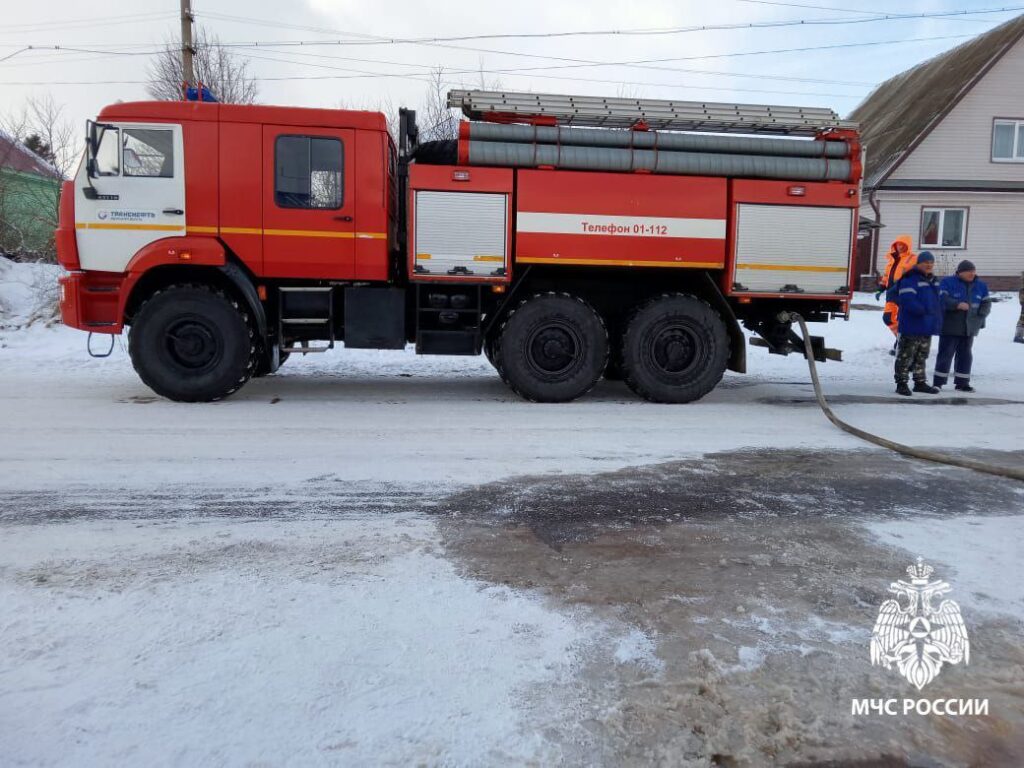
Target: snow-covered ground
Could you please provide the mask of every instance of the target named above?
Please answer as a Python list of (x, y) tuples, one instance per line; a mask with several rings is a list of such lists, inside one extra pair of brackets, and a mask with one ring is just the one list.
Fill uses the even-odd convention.
[[(225, 402), (188, 406), (158, 399), (137, 379), (120, 340), (105, 361), (85, 356), (85, 334), (40, 322), (34, 268), (0, 262), (0, 654), (0, 763), (17, 765), (398, 765), (645, 764), (749, 766), (885, 755), (936, 765), (1008, 765), (1024, 731), (1019, 633), (1024, 613), (1024, 491), (991, 478), (910, 462), (870, 448), (831, 426), (814, 405), (804, 360), (750, 348), (748, 375), (732, 375), (700, 403), (669, 407), (641, 402), (620, 383), (605, 382), (575, 404), (537, 406), (513, 397), (482, 358), (422, 358), (403, 352), (339, 351), (289, 360), (279, 374), (254, 381)], [(843, 419), (906, 443), (1020, 463), (1024, 454), (1024, 346), (1011, 343), (1019, 304), (1007, 294), (976, 344), (975, 395), (893, 397), (889, 333), (875, 310), (813, 329), (845, 352), (845, 362), (821, 365), (825, 388)], [(893, 673), (869, 666), (866, 641), (886, 588), (918, 554), (935, 564), (963, 606), (974, 643), (970, 668), (944, 672), (939, 695), (991, 695), (996, 713), (990, 722), (850, 721), (850, 697), (910, 694)]]
[[(155, 396), (135, 375), (120, 337), (109, 359), (92, 359), (85, 354), (86, 334), (65, 328), (33, 326), (27, 330), (0, 332), (0, 394), (7, 438), (0, 447), (0, 489), (66, 488), (99, 482), (126, 487), (151, 484), (233, 486), (297, 484), (327, 476), (343, 482), (418, 482), (453, 486), (536, 472), (598, 471), (738, 448), (763, 446), (839, 450), (863, 447), (855, 438), (837, 432), (812, 405), (805, 361), (796, 356), (780, 357), (751, 347), (747, 375), (728, 374), (717, 390), (697, 404), (678, 406), (650, 404), (635, 398), (621, 382), (602, 382), (589, 396), (570, 404), (529, 404), (509, 393), (484, 358), (418, 357), (410, 351), (340, 350), (289, 360), (277, 375), (252, 381), (227, 401), (203, 405), (171, 403)], [(855, 311), (850, 322), (837, 321), (814, 329), (845, 353), (845, 361), (820, 366), (828, 395), (838, 397), (840, 415), (862, 428), (911, 444), (949, 448), (1020, 448), (1024, 442), (1024, 409), (1017, 403), (984, 405), (984, 419), (975, 407), (942, 406), (923, 411), (893, 396), (891, 338), (877, 312)], [(976, 343), (975, 397), (1023, 402), (1024, 345), (1011, 344), (1019, 304), (1007, 294)], [(92, 343), (105, 349), (105, 336)]]

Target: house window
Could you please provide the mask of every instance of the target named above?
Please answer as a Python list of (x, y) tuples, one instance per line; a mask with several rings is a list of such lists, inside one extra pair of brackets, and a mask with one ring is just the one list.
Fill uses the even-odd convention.
[(343, 148), (340, 139), (303, 136), (279, 136), (276, 141), (275, 176), (275, 200), (278, 206), (290, 208), (335, 209), (341, 208), (343, 203)]
[(968, 209), (964, 208), (924, 208), (922, 212), (921, 233), (920, 242), (921, 248), (942, 248), (957, 249), (965, 247), (967, 227)]
[(997, 162), (1024, 162), (1024, 120), (1015, 120), (999, 119), (994, 121), (993, 128), (992, 151), (992, 161)]

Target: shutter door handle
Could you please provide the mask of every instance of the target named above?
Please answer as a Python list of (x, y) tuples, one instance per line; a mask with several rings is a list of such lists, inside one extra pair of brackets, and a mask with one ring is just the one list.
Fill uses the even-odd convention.
[(349, 215), (340, 215), (332, 217), (336, 220), (344, 222), (349, 222), (353, 221), (353, 217)]
[(167, 215), (184, 215), (184, 210), (179, 208), (165, 208), (162, 212)]

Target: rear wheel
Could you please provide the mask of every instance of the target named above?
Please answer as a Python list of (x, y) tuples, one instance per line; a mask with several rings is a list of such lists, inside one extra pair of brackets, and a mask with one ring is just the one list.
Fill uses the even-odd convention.
[(495, 342), (493, 356), (502, 377), (511, 388), (526, 399), (541, 402), (563, 402), (573, 400), (590, 390), (602, 375), (607, 361), (608, 349), (607, 333), (601, 317), (583, 300), (566, 294), (549, 293), (536, 295), (524, 301), (508, 315)]
[[(257, 361), (252, 376), (256, 378), (267, 376), (271, 373), (271, 361), (269, 353), (262, 353), (257, 355)], [(284, 365), (291, 353), (283, 349), (279, 349), (278, 366), (274, 372)]]
[(623, 341), (623, 365), (627, 384), (640, 396), (655, 402), (678, 403), (691, 402), (704, 396), (718, 384), (726, 368), (729, 355), (728, 333), (718, 313), (703, 300), (684, 294), (669, 294), (654, 299), (639, 307), (630, 320)]
[(159, 291), (143, 304), (133, 319), (129, 341), (129, 350), (134, 367), (145, 384), (159, 394), (172, 400), (190, 402), (214, 401), (228, 396), (242, 386), (254, 372), (256, 353), (253, 333), (246, 314), (236, 301), (214, 289), (199, 285), (177, 285)]

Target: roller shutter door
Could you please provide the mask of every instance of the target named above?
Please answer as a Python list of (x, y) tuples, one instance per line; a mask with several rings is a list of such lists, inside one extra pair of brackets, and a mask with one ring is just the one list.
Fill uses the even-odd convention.
[(781, 205), (737, 204), (737, 233), (735, 255), (734, 292), (800, 292), (818, 294), (834, 294), (848, 289), (848, 277), (853, 244), (853, 226), (855, 211), (849, 208)]
[(417, 191), (415, 198), (415, 225), (414, 262), (417, 273), (442, 274), (488, 275), (499, 274), (507, 267), (507, 212), (508, 198), (507, 194), (433, 191)]

